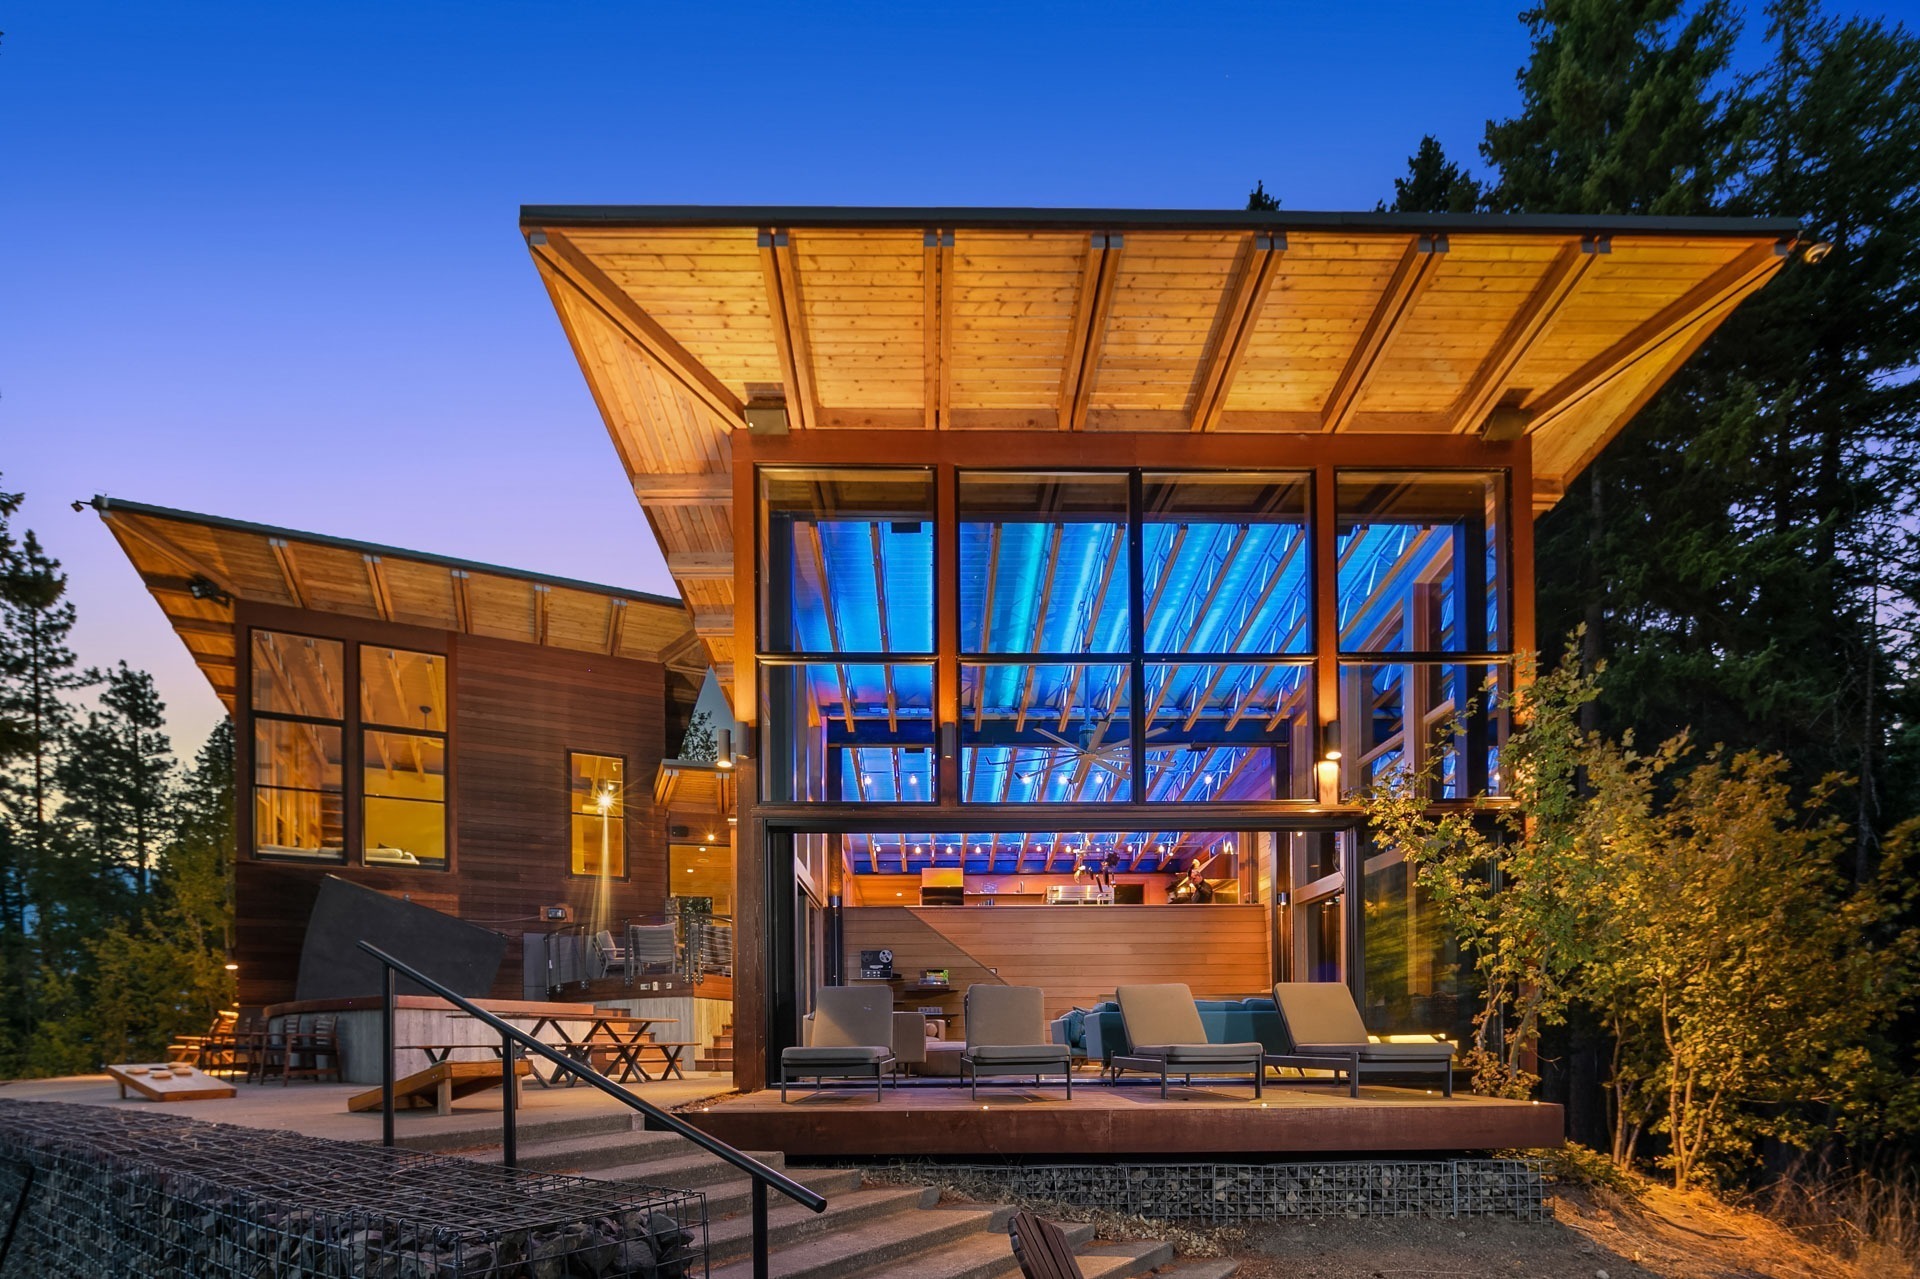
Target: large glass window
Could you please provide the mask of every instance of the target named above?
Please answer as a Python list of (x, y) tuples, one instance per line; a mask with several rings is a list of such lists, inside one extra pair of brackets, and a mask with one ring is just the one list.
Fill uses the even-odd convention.
[(1142, 646), (1149, 654), (1304, 654), (1311, 650), (1309, 566), (1311, 559), (1307, 536), (1309, 477), (1282, 473), (1148, 473), (1143, 476), (1143, 597), (1147, 614)]
[(931, 654), (934, 644), (933, 589), (933, 485), (928, 470), (764, 468), (761, 472), (761, 642), (763, 651), (801, 655), (904, 653)]
[(1186, 664), (1149, 662), (1146, 667), (1146, 799), (1157, 802), (1241, 801), (1315, 798), (1311, 664)]
[(330, 862), (345, 860), (343, 761), (345, 697), (344, 646), (340, 641), (255, 629), (250, 638), (250, 698), (252, 720), (254, 847), (256, 856)]
[(1128, 477), (1123, 474), (966, 472), (959, 477), (960, 643), (962, 653), (1120, 653), (1129, 650)]
[(1510, 668), (1504, 665), (1421, 663), (1346, 664), (1340, 670), (1341, 712), (1340, 730), (1342, 790), (1349, 799), (1387, 782), (1399, 771), (1428, 778), (1428, 799), (1437, 802), (1505, 795), (1509, 789), (1500, 764), (1507, 735)]
[(359, 646), (363, 860), (370, 865), (444, 868), (447, 862), (447, 745), (446, 658), (442, 655), (374, 645)]
[(570, 872), (575, 876), (626, 877), (626, 846), (624, 816), (625, 794), (624, 761), (623, 757), (573, 752), (569, 754)]
[(1508, 651), (1509, 614), (1505, 538), (1505, 473), (1341, 471), (1336, 486), (1340, 649), (1345, 653), (1503, 653)]
[(768, 733), (762, 783), (770, 799), (845, 802), (933, 802), (935, 796), (933, 705), (933, 668), (932, 664), (807, 662), (763, 665), (760, 675), (765, 696), (764, 722), (779, 729)]
[(1441, 919), (1428, 891), (1418, 885), (1412, 870), (1399, 853), (1383, 853), (1366, 858), (1363, 883), (1364, 1015), (1369, 1030), (1378, 1034), (1438, 1034), (1464, 1043), (1470, 1035), (1477, 1002), (1472, 964)]
[(962, 664), (960, 744), (963, 795), (970, 801), (999, 803), (1128, 801), (1133, 797), (1130, 705), (1131, 673), (1127, 664)]

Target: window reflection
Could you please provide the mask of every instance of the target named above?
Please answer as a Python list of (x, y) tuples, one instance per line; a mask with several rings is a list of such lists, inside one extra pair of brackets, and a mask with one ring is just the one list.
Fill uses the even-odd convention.
[(1158, 802), (1241, 801), (1316, 797), (1313, 770), (1312, 667), (1306, 664), (1196, 664), (1148, 663), (1146, 671), (1146, 799)]
[(933, 646), (933, 485), (928, 470), (767, 468), (760, 472), (762, 515), (762, 643), (767, 651), (802, 655), (836, 653), (931, 653)]
[(961, 668), (961, 748), (962, 794), (971, 802), (1046, 803), (1127, 801), (1132, 797), (1130, 669), (1122, 664), (963, 664)]
[(1308, 478), (1280, 473), (1146, 473), (1143, 478), (1144, 596), (1147, 612), (1143, 647), (1150, 653), (1305, 653), (1311, 649), (1309, 569), (1307, 542)]
[(1510, 670), (1507, 666), (1423, 663), (1343, 664), (1340, 675), (1341, 699), (1342, 789), (1350, 799), (1389, 781), (1397, 772), (1429, 776), (1428, 799), (1435, 801), (1457, 801), (1508, 793), (1500, 765), (1502, 748), (1507, 738)]
[(772, 799), (847, 802), (931, 802), (935, 797), (933, 709), (933, 668), (931, 664), (800, 663), (763, 666), (760, 676), (765, 693), (764, 722), (779, 729), (767, 734), (763, 775), (767, 796)]

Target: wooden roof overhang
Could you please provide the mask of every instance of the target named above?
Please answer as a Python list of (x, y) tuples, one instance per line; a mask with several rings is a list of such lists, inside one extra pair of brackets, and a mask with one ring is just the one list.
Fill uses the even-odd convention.
[(1780, 268), (1798, 235), (1792, 222), (1752, 219), (988, 209), (881, 209), (528, 206), (520, 218), (530, 251), (718, 674), (731, 684), (734, 562), (730, 432), (746, 429), (749, 406), (781, 403), (791, 430), (1229, 433), (1299, 436), (1359, 433), (1529, 441), (1536, 510), (1545, 509), (1731, 312)]
[(234, 604), (248, 601), (665, 664), (677, 701), (692, 704), (707, 665), (684, 608), (678, 600), (496, 566), (97, 496), (92, 503), (229, 712), (234, 708), (236, 669)]

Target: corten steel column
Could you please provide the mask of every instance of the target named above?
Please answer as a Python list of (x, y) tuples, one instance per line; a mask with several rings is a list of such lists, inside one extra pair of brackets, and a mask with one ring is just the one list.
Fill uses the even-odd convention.
[[(1329, 463), (1314, 467), (1308, 530), (1311, 551), (1315, 689), (1314, 735), (1311, 747), (1318, 798), (1323, 805), (1339, 803), (1339, 769), (1322, 770), (1322, 741), (1326, 726), (1340, 721), (1339, 690), (1340, 683), (1335, 468)], [(1332, 772), (1332, 793), (1328, 794), (1326, 772)], [(1343, 751), (1351, 751), (1359, 744), (1342, 742)]]
[[(961, 718), (958, 655), (961, 645), (959, 626), (959, 572), (957, 466), (942, 464), (934, 471), (934, 588), (932, 594), (935, 628), (936, 668), (934, 746), (937, 800), (943, 805), (957, 805), (961, 799), (962, 774), (957, 730)], [(949, 735), (942, 730), (951, 724), (954, 753), (949, 757), (941, 752)]]
[(743, 1092), (765, 1087), (765, 1042), (767, 974), (767, 914), (764, 834), (761, 823), (754, 817), (757, 767), (755, 760), (737, 757), (735, 769), (740, 785), (740, 817), (736, 828), (738, 850), (735, 862), (735, 972), (733, 985), (734, 1083)]

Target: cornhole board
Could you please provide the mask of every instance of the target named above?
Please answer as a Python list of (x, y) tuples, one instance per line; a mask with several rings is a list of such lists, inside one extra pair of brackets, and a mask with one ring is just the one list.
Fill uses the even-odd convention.
[[(125, 1099), (130, 1088), (146, 1099), (159, 1102), (188, 1101), (231, 1098), (237, 1094), (234, 1087), (195, 1068), (189, 1068), (185, 1074), (175, 1073), (172, 1063), (129, 1064), (107, 1065), (106, 1070), (119, 1086), (120, 1098)], [(157, 1069), (167, 1070), (164, 1078), (150, 1073)]]
[[(450, 1114), (453, 1100), (499, 1086), (503, 1080), (500, 1063), (481, 1061), (444, 1061), (394, 1081), (395, 1109), (432, 1106), (440, 1116)], [(349, 1098), (349, 1112), (362, 1112), (381, 1109), (383, 1089), (375, 1088)], [(523, 1058), (514, 1062), (516, 1081), (531, 1072), (531, 1064)]]

